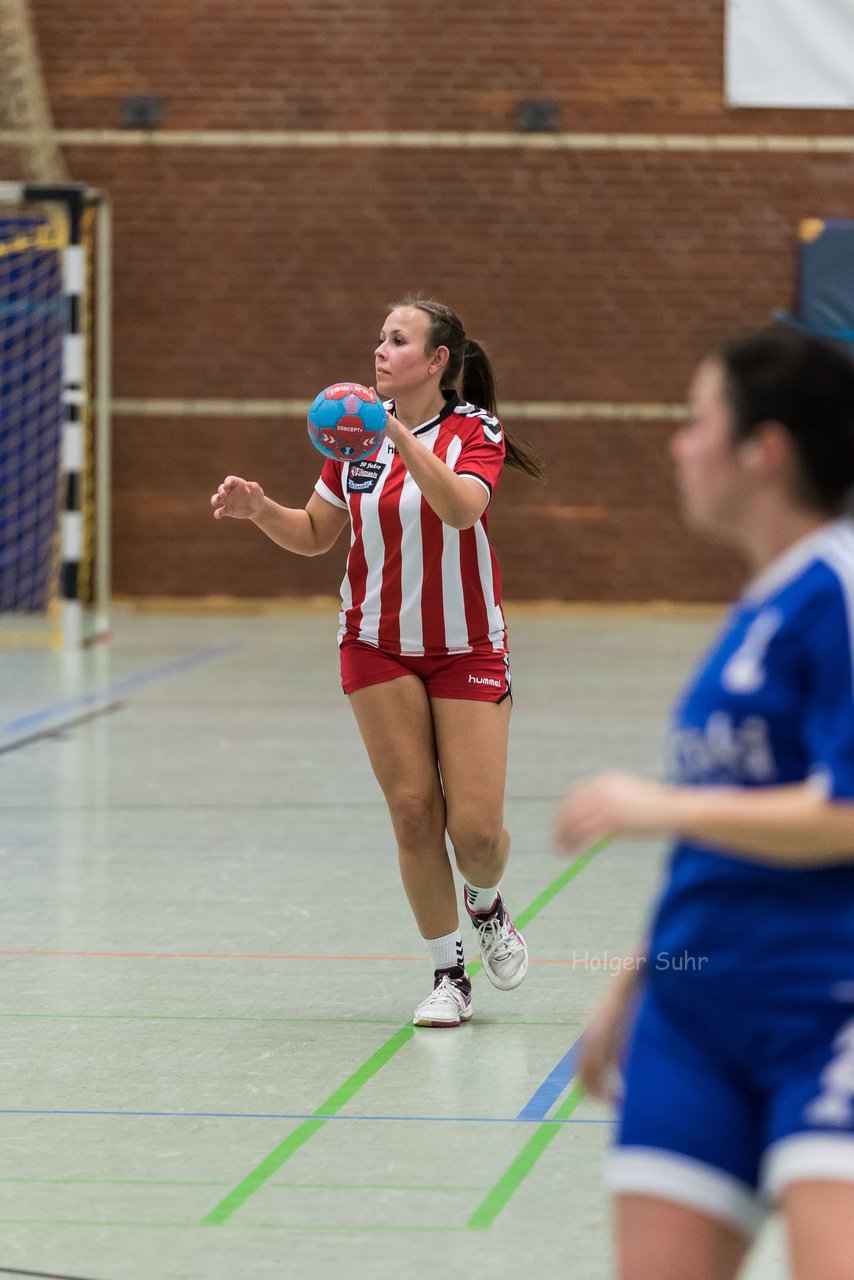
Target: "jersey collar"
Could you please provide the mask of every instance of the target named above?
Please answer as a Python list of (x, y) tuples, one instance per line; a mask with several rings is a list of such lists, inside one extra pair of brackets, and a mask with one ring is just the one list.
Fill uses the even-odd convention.
[(824, 524), (798, 540), (784, 551), (748, 584), (742, 595), (744, 603), (756, 604), (776, 593), (801, 573), (810, 562), (821, 558), (823, 552), (836, 542), (840, 533), (854, 529), (851, 518), (843, 517)]
[[(460, 402), (457, 392), (452, 390), (443, 390), (442, 394), (445, 399), (445, 405), (439, 414), (419, 425), (412, 430), (413, 435), (425, 433), (434, 428), (454, 412)], [(392, 415), (396, 415), (396, 402), (392, 399), (384, 403), (385, 407)]]

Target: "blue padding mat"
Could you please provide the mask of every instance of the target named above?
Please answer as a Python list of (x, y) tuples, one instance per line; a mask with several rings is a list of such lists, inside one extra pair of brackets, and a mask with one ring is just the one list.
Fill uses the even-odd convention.
[(812, 218), (801, 223), (797, 301), (795, 315), (779, 317), (808, 332), (849, 343), (854, 343), (854, 220), (824, 220)]

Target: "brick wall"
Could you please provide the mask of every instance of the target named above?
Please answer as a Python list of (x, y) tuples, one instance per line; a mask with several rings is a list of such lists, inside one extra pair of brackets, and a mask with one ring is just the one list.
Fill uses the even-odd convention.
[[(109, 189), (115, 205), (115, 395), (124, 398), (309, 398), (327, 382), (352, 377), (370, 381), (372, 348), (389, 299), (415, 288), (448, 300), (491, 349), (504, 400), (679, 403), (696, 354), (724, 332), (760, 322), (791, 302), (797, 226), (803, 215), (851, 216), (854, 161), (846, 154), (567, 150), (209, 147), (156, 148), (114, 144), (66, 147), (72, 177)], [(240, 7), (217, 0), (116, 5), (114, 0), (31, 0), (55, 122), (58, 128), (116, 128), (119, 96), (151, 92), (166, 99), (166, 130), (511, 130), (519, 98), (556, 98), (562, 131), (810, 135), (854, 132), (849, 112), (728, 111), (722, 104), (723, 1), (651, 0), (641, 7), (623, 0), (531, 0), (463, 6), (443, 0), (246, 0)], [(683, 535), (675, 511), (665, 447), (670, 425), (654, 421), (511, 421), (541, 452), (549, 474), (545, 487), (511, 475), (502, 484), (491, 523), (509, 598), (717, 600), (733, 590), (739, 571), (722, 553)], [(208, 494), (226, 471), (252, 474), (280, 501), (303, 503), (319, 465), (298, 419), (121, 416), (115, 418), (115, 590), (132, 594), (303, 594), (336, 590), (344, 549), (313, 561), (288, 557), (251, 529), (214, 524), (207, 511)]]

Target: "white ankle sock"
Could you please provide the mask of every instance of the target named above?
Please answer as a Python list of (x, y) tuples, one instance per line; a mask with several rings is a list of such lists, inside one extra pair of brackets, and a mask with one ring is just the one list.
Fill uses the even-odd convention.
[(459, 930), (436, 939), (425, 939), (425, 944), (434, 970), (447, 969), (457, 966), (464, 967), (464, 957), (461, 933)]
[(469, 912), (487, 912), (494, 904), (499, 892), (499, 887), (487, 888), (476, 887), (466, 882), (464, 890), (465, 900)]

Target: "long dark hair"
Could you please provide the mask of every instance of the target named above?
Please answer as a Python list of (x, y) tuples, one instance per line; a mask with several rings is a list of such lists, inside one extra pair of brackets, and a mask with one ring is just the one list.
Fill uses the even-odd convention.
[(735, 440), (749, 439), (763, 422), (782, 423), (792, 440), (798, 463), (796, 500), (825, 514), (840, 514), (849, 507), (854, 479), (854, 362), (839, 349), (822, 340), (779, 326), (731, 339), (709, 354), (723, 368), (727, 398), (732, 411)]
[[(470, 403), (491, 413), (496, 413), (495, 377), (489, 357), (480, 343), (467, 337), (459, 317), (446, 304), (417, 297), (406, 297), (390, 305), (390, 311), (399, 307), (412, 307), (422, 311), (430, 318), (427, 339), (429, 351), (442, 346), (448, 347), (449, 356), (440, 385), (445, 389), (458, 390), (462, 397)], [(506, 464), (537, 479), (544, 479), (544, 470), (541, 462), (527, 443), (513, 438), (504, 428)]]

